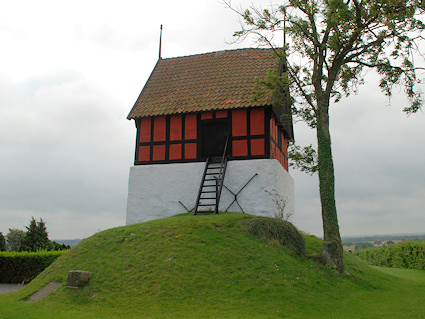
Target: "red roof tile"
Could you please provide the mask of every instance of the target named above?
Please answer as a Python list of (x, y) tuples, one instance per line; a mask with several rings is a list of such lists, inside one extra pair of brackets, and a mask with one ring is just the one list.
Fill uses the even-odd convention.
[(241, 108), (246, 108), (271, 104), (271, 96), (269, 95), (254, 101), (252, 93), (256, 78), (263, 78), (269, 68), (278, 68), (278, 60), (270, 49), (240, 49), (236, 50), (222, 51), (196, 55), (158, 60), (154, 69), (127, 118), (132, 119), (142, 117), (215, 110)]

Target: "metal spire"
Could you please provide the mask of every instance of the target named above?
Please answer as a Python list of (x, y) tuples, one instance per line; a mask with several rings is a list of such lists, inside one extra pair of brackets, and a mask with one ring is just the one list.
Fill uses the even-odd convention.
[(163, 58), (161, 56), (161, 52), (162, 36), (162, 25), (161, 23), (160, 29), (160, 33), (159, 48), (159, 59)]

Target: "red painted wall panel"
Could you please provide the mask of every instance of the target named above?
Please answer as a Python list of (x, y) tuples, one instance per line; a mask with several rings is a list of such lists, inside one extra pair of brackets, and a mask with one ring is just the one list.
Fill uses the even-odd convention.
[(166, 137), (166, 118), (165, 116), (161, 116), (159, 117), (155, 117), (154, 120), (154, 141), (165, 141)]
[(185, 159), (196, 159), (197, 157), (197, 144), (195, 143), (186, 143), (185, 146)]
[(192, 139), (196, 139), (197, 137), (197, 115), (195, 114), (188, 114), (186, 115), (185, 116), (185, 139), (187, 140)]
[(270, 154), (271, 158), (276, 158), (276, 146), (273, 142), (271, 143), (270, 144)]
[(165, 145), (154, 145), (153, 148), (153, 159), (154, 161), (158, 161), (165, 160)]
[[(278, 122), (273, 118), (271, 118), (270, 121), (270, 157), (278, 160), (284, 168), (288, 171), (287, 146), (287, 141), (284, 136), (283, 131), (278, 129)], [(279, 134), (281, 134), (281, 138), (282, 144), (280, 149), (278, 145), (279, 139)]]
[(182, 138), (182, 115), (174, 115), (170, 117), (170, 140), (172, 141), (181, 140)]
[(139, 141), (142, 142), (150, 142), (151, 140), (151, 119), (150, 117), (148, 118), (143, 118), (141, 119), (140, 130), (140, 136)]
[(260, 155), (264, 155), (265, 153), (265, 148), (264, 139), (254, 139), (252, 140), (251, 141), (251, 155), (253, 156)]
[(226, 118), (228, 115), (227, 111), (217, 111), (216, 114), (216, 118)]
[(232, 143), (233, 156), (246, 156), (248, 155), (247, 140), (234, 140)]
[(150, 159), (150, 146), (139, 146), (138, 151), (138, 156), (137, 160), (140, 161), (149, 161)]
[(247, 134), (247, 115), (246, 110), (234, 110), (232, 113), (232, 136), (246, 136)]
[(260, 135), (264, 134), (264, 127), (265, 121), (264, 123), (265, 112), (263, 108), (259, 108), (261, 109), (252, 109), (250, 112), (250, 134), (253, 135)]
[(182, 144), (171, 144), (169, 148), (169, 159), (172, 160), (177, 160), (182, 159)]
[(277, 142), (278, 138), (278, 130), (276, 121), (273, 117), (273, 135), (272, 135), (275, 142)]
[(205, 112), (201, 113), (201, 120), (210, 119), (214, 118), (213, 117), (213, 113), (211, 112)]

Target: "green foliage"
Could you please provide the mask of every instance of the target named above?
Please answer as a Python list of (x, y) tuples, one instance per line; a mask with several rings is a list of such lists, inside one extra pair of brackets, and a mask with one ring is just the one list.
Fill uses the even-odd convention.
[(0, 253), (1, 251), (5, 251), (7, 250), (6, 241), (6, 240), (3, 234), (2, 233), (1, 231), (0, 233)]
[(65, 252), (55, 252), (39, 251), (37, 252), (4, 252), (0, 253), (0, 283), (25, 283), (29, 282), (37, 276), (60, 256)]
[(7, 243), (7, 247), (9, 251), (30, 251), (35, 252), (41, 250), (57, 250), (55, 251), (63, 250), (67, 250), (71, 248), (69, 245), (61, 244), (49, 240), (48, 235), (47, 229), (44, 221), (40, 217), (40, 221), (38, 223), (33, 216), (28, 227), (26, 227), (27, 233), (19, 229), (9, 229), (9, 233), (6, 235)]
[(57, 243), (56, 241), (52, 241), (52, 247), (53, 249), (51, 250), (59, 251), (63, 250), (67, 250), (71, 249), (71, 246), (69, 245)]
[[(264, 96), (268, 94), (272, 94), (272, 103), (274, 107), (280, 107), (284, 105), (291, 105), (294, 103), (294, 99), (290, 95), (288, 90), (289, 84), (289, 79), (287, 73), (278, 74), (278, 70), (274, 69), (269, 69), (264, 78), (257, 78), (253, 90), (253, 100), (261, 100)], [(281, 53), (276, 51), (276, 55), (281, 59)], [(283, 123), (290, 119), (281, 119)], [(291, 122), (288, 124), (292, 124), (292, 118), (290, 118)]]
[(257, 218), (253, 218), (242, 220), (241, 225), (242, 229), (260, 238), (281, 244), (289, 249), (299, 255), (305, 255), (305, 239), (291, 223), (287, 221), (276, 218), (259, 217)]
[(30, 251), (34, 252), (40, 250), (53, 250), (54, 246), (49, 239), (45, 224), (42, 219), (38, 222), (32, 217), (30, 224), (27, 228), (26, 226), (27, 231), (24, 237), (22, 238), (19, 249), (21, 251)]
[(425, 269), (425, 241), (407, 241), (407, 242), (391, 245), (361, 250), (355, 254), (359, 256), (359, 257), (369, 262), (373, 265), (389, 267), (402, 268)]
[(355, 245), (355, 251), (357, 251), (363, 249), (372, 248), (373, 246), (373, 244), (368, 242), (361, 242), (356, 244)]
[(277, 191), (276, 189), (272, 189), (272, 191), (264, 190), (270, 197), (275, 204), (278, 210), (274, 215), (273, 217), (286, 221), (289, 221), (293, 214), (293, 211), (289, 211), (286, 206), (287, 204), (287, 200), (282, 197)]
[(0, 232), (0, 253), (1, 251), (5, 251), (7, 250), (6, 241), (4, 235), (3, 236), (2, 232)]
[(318, 168), (317, 158), (317, 154), (312, 145), (307, 146), (302, 148), (299, 146), (291, 144), (289, 148), (288, 157), (290, 161), (289, 166), (312, 175), (317, 172)]
[(25, 232), (23, 230), (17, 229), (10, 229), (9, 227), (9, 231), (7, 235), (6, 234), (7, 246), (9, 251), (19, 251), (19, 249), (21, 242), (22, 238), (25, 236)]

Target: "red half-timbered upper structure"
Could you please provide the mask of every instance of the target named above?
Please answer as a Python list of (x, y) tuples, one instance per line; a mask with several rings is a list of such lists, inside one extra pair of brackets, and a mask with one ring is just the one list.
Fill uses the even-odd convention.
[(209, 157), (222, 156), (227, 139), (227, 155), (232, 159), (253, 159), (270, 158), (277, 159), (287, 171), (288, 169), (287, 146), (288, 139), (293, 139), (292, 123), (283, 125), (280, 118), (283, 114), (289, 115), (289, 106), (273, 107), (271, 94), (266, 94), (260, 98), (253, 98), (257, 79), (263, 79), (269, 69), (279, 69), (279, 61), (271, 49), (237, 49), (175, 58), (159, 59), (151, 75), (128, 116), (128, 120), (135, 119), (137, 134), (135, 165), (205, 161)]

